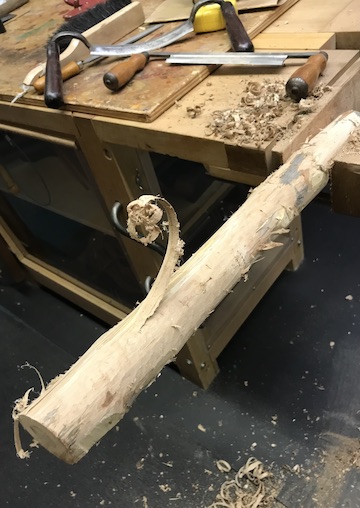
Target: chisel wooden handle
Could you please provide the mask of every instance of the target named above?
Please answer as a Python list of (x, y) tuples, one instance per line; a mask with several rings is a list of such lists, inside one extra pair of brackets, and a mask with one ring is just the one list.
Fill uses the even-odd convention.
[(254, 48), (253, 44), (244, 27), (232, 3), (227, 1), (221, 1), (220, 4), (221, 9), (226, 25), (227, 31), (233, 51), (238, 52), (253, 52)]
[(45, 97), (44, 95), (45, 104), (50, 108), (57, 109), (64, 105), (63, 94), (63, 87), (59, 57), (59, 48), (57, 42), (52, 40), (47, 44), (47, 58), (45, 80)]
[(322, 51), (317, 54), (309, 57), (306, 63), (295, 71), (286, 83), (286, 92), (289, 97), (298, 102), (302, 99), (307, 97), (308, 95), (313, 89), (320, 75), (324, 70), (326, 66), (328, 58), (328, 53)]
[[(76, 75), (80, 73), (83, 67), (81, 62), (72, 61), (67, 64), (61, 68), (62, 81), (65, 81)], [(46, 80), (44, 75), (35, 81), (32, 85), (36, 91), (40, 94), (44, 93), (45, 85)]]
[(105, 86), (109, 89), (113, 91), (117, 91), (129, 82), (133, 78), (136, 73), (144, 68), (147, 63), (149, 59), (149, 55), (146, 53), (142, 53), (138, 54), (135, 54), (126, 60), (121, 62), (116, 65), (109, 71), (104, 74), (103, 79)]

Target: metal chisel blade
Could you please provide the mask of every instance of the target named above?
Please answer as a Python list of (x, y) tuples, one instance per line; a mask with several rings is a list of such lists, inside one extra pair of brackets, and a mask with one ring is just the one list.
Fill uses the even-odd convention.
[(193, 31), (192, 26), (187, 27), (181, 26), (182, 27), (150, 41), (143, 43), (129, 45), (125, 44), (121, 46), (107, 45), (103, 46), (97, 45), (92, 45), (90, 49), (90, 54), (96, 56), (109, 57), (111, 56), (124, 57), (151, 51), (165, 47), (185, 36)]
[[(124, 42), (112, 46), (110, 46), (115, 48), (125, 46), (131, 45), (136, 42), (149, 35), (156, 31), (162, 27), (163, 27), (163, 23), (158, 23), (160, 24), (156, 24), (152, 25), (140, 32), (131, 37), (127, 38)], [(83, 63), (86, 64), (96, 61), (105, 57), (95, 56), (97, 55), (92, 55), (84, 60)]]
[(106, 46), (92, 45), (90, 49), (90, 54), (97, 56), (112, 56), (125, 57), (146, 52), (148, 53), (156, 49), (163, 48), (181, 39), (187, 35), (194, 32), (194, 25), (195, 16), (198, 10), (205, 5), (212, 4), (215, 0), (198, 0), (193, 6), (189, 17), (186, 21), (176, 28), (165, 34), (155, 39), (144, 43), (127, 46), (118, 47), (105, 45)]
[(315, 53), (313, 52), (305, 52), (303, 53), (222, 53), (215, 53), (205, 54), (201, 53), (177, 54), (170, 54), (166, 60), (167, 63), (175, 64), (210, 65), (227, 65), (254, 66), (268, 66), (272, 67), (277, 66), (282, 66), (288, 58), (307, 58)]

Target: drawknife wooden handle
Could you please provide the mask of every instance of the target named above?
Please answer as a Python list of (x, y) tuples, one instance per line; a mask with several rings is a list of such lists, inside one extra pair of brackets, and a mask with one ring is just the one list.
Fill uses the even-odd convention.
[(57, 42), (51, 40), (47, 46), (47, 58), (45, 80), (45, 97), (44, 95), (45, 104), (50, 108), (57, 109), (64, 105), (63, 94), (63, 86), (59, 56), (59, 48)]
[[(61, 68), (62, 81), (65, 81), (76, 75), (80, 73), (83, 67), (82, 67), (81, 63), (76, 62), (72, 61), (67, 64)], [(44, 75), (36, 80), (33, 84), (34, 89), (40, 94), (44, 93), (46, 79)]]
[(233, 51), (238, 52), (253, 52), (254, 48), (253, 44), (244, 27), (232, 3), (227, 1), (221, 1), (220, 5), (223, 16), (225, 20), (227, 32), (230, 40)]
[(144, 68), (147, 63), (149, 59), (149, 55), (146, 53), (141, 53), (139, 54), (135, 54), (126, 60), (121, 62), (116, 65), (109, 71), (104, 74), (103, 81), (107, 88), (113, 91), (117, 91), (129, 82), (133, 78), (136, 73)]
[(324, 70), (326, 66), (328, 58), (328, 53), (322, 51), (317, 54), (309, 57), (306, 63), (294, 72), (286, 83), (286, 92), (289, 97), (298, 102), (302, 99), (307, 97), (309, 93), (313, 90), (320, 75)]

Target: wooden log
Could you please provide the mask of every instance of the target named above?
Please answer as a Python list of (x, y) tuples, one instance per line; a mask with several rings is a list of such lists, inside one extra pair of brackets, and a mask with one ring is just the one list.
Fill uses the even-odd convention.
[(360, 113), (351, 112), (338, 118), (296, 152), (288, 161), (254, 190), (241, 208), (184, 264), (173, 275), (165, 295), (155, 312), (139, 326), (135, 326), (138, 308), (126, 318), (129, 324), (120, 328), (121, 322), (101, 336), (87, 352), (63, 375), (51, 382), (38, 398), (15, 416), (37, 442), (61, 459), (69, 463), (75, 463), (123, 417), (138, 394), (155, 379), (165, 364), (171, 361), (195, 331), (228, 293), (247, 273), (263, 249), (276, 247), (276, 238), (327, 183), (332, 159), (356, 127), (360, 126)]

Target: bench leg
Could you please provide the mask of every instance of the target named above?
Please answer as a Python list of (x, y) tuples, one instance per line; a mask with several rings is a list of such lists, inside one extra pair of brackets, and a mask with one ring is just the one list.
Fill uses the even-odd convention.
[(27, 277), (26, 272), (23, 266), (12, 253), (9, 248), (7, 244), (0, 234), (0, 259), (4, 264), (13, 281), (17, 283), (24, 281)]
[(199, 386), (205, 389), (209, 387), (211, 383), (217, 375), (219, 371), (218, 363), (210, 357), (208, 349), (206, 345), (205, 338), (202, 329), (199, 329), (187, 342), (178, 355), (176, 360), (176, 364), (181, 374), (182, 375)]
[(304, 249), (302, 231), (301, 215), (298, 215), (293, 221), (290, 226), (290, 235), (293, 240), (292, 245), (292, 257), (289, 263), (286, 268), (287, 270), (291, 271), (295, 271), (298, 269), (304, 258)]

